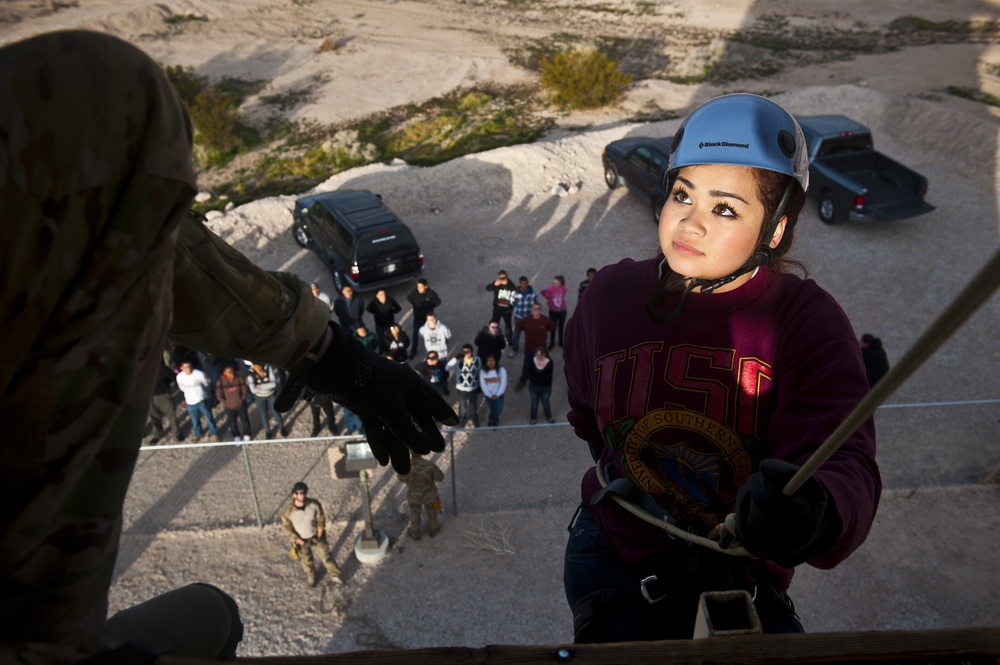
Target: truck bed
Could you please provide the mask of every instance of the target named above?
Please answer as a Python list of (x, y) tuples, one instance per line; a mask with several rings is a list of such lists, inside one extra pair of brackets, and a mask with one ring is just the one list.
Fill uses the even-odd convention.
[(873, 150), (824, 156), (817, 159), (814, 166), (824, 171), (829, 179), (842, 182), (849, 181), (855, 185), (850, 189), (865, 190), (866, 214), (875, 220), (890, 220), (911, 217), (931, 211), (935, 208), (923, 199), (925, 184), (924, 178), (912, 170), (887, 156)]

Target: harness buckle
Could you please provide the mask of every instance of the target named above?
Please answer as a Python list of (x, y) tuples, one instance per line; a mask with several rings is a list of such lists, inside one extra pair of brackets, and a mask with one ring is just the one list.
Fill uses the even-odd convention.
[(655, 582), (658, 579), (656, 575), (650, 575), (640, 581), (640, 590), (642, 595), (649, 604), (654, 604), (661, 601), (667, 596), (661, 595), (656, 598), (652, 598), (647, 587), (647, 583)]

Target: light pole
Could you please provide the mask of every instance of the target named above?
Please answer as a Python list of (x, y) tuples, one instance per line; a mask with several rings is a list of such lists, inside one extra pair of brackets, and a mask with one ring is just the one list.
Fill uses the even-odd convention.
[(366, 442), (348, 442), (346, 448), (345, 469), (349, 472), (358, 471), (361, 483), (362, 499), (362, 504), (365, 526), (364, 530), (356, 539), (354, 548), (357, 559), (363, 563), (373, 563), (384, 557), (387, 551), (389, 539), (383, 530), (374, 528), (372, 518), (368, 480), (369, 476), (369, 470), (376, 468), (378, 464)]

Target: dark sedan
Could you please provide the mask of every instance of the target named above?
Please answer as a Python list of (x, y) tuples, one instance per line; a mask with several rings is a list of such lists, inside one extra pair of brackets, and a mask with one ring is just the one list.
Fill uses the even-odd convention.
[(667, 195), (664, 185), (672, 138), (630, 137), (611, 142), (605, 147), (602, 156), (605, 172), (605, 180), (609, 188), (614, 189), (624, 182), (628, 189), (650, 205), (654, 222), (658, 223)]

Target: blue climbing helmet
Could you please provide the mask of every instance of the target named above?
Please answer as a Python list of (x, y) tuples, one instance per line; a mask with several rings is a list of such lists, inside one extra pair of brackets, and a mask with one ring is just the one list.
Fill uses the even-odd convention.
[(696, 109), (684, 120), (673, 138), (667, 173), (668, 183), (680, 168), (687, 166), (710, 164), (734, 165), (766, 169), (790, 176), (806, 192), (808, 187), (808, 156), (803, 132), (793, 116), (779, 104), (758, 95), (740, 93), (721, 96), (705, 103)]
[[(708, 293), (771, 261), (774, 255), (768, 244), (797, 187), (803, 196), (807, 190), (809, 177), (807, 148), (803, 132), (794, 117), (779, 104), (758, 95), (740, 93), (721, 96), (704, 103), (687, 116), (674, 135), (664, 184), (667, 191), (671, 191), (678, 172), (682, 167), (710, 164), (741, 166), (763, 169), (786, 175), (790, 180), (773, 215), (765, 223), (763, 241), (743, 265), (729, 275), (711, 280), (703, 279), (696, 275), (686, 276), (661, 288), (647, 304), (648, 313), (656, 322), (667, 322), (678, 315), (686, 297), (695, 288), (700, 288), (702, 293)], [(681, 301), (672, 312), (662, 314), (657, 311), (669, 294), (681, 290)], [(794, 220), (790, 219), (786, 231), (786, 238), (791, 236)]]

